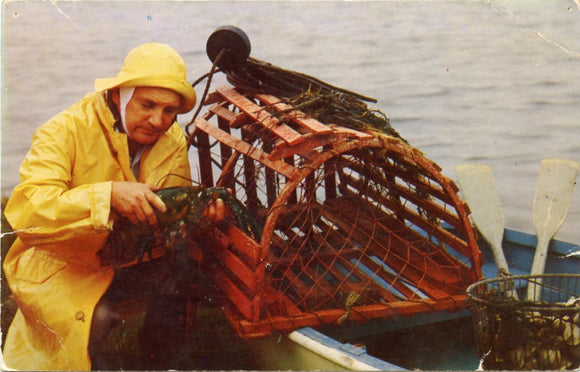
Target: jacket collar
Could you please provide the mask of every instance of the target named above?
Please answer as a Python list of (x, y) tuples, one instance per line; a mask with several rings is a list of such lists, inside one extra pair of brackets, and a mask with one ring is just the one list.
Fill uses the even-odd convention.
[(130, 166), (130, 161), (127, 140), (127, 136), (123, 133), (116, 132), (114, 128), (116, 124), (116, 120), (114, 112), (115, 110), (110, 107), (107, 101), (108, 94), (105, 92), (95, 94), (95, 110), (100, 127), (107, 142), (110, 151), (112, 155), (117, 161), (122, 170), (126, 180), (129, 181), (136, 181)]

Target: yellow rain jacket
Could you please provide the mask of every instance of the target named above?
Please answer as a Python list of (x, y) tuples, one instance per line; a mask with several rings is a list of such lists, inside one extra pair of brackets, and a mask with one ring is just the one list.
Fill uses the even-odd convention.
[[(18, 235), (4, 262), (5, 273), (19, 309), (8, 332), (3, 355), (7, 367), (24, 370), (89, 370), (91, 366), (88, 351), (89, 334), (95, 305), (108, 288), (115, 272), (111, 267), (102, 267), (96, 254), (103, 246), (113, 223), (110, 202), (112, 181), (137, 181), (130, 168), (126, 134), (114, 131), (114, 118), (106, 103), (104, 92), (89, 94), (79, 102), (49, 121), (35, 132), (33, 144), (20, 169), (21, 183), (14, 191), (6, 207), (5, 216)], [(178, 124), (174, 124), (142, 157), (138, 181), (164, 187), (189, 185), (190, 173), (185, 136)], [(175, 173), (184, 177), (166, 176)]]

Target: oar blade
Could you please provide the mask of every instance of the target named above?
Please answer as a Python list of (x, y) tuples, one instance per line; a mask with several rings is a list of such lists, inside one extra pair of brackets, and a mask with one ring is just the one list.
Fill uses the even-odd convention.
[(572, 198), (575, 182), (578, 173), (579, 165), (576, 161), (561, 159), (547, 159), (540, 162), (540, 167), (533, 208), (533, 220), (539, 239), (543, 236), (553, 237), (559, 229), (564, 221)]
[(455, 167), (457, 179), (463, 193), (463, 195), (471, 210), (471, 216), (475, 224), (483, 236), (488, 242), (494, 252), (494, 257), (499, 270), (508, 271), (507, 265), (501, 247), (504, 230), (504, 216), (503, 211), (495, 183), (492, 170), (489, 166), (477, 164), (466, 164)]
[(548, 247), (549, 242), (560, 228), (564, 221), (572, 198), (575, 182), (578, 172), (579, 164), (575, 161), (564, 159), (547, 159), (540, 162), (540, 167), (533, 208), (533, 220), (537, 234), (538, 242), (531, 270), (531, 275), (537, 275), (542, 274), (544, 270)]

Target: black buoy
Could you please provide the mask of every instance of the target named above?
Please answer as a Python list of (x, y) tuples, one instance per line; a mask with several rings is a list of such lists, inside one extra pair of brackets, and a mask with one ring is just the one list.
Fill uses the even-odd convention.
[(215, 63), (216, 58), (222, 50), (226, 50), (217, 63), (218, 67), (225, 69), (231, 68), (244, 63), (248, 58), (250, 54), (251, 48), (250, 40), (244, 31), (237, 27), (230, 25), (226, 25), (218, 28), (211, 34), (206, 43), (206, 52), (210, 60)]

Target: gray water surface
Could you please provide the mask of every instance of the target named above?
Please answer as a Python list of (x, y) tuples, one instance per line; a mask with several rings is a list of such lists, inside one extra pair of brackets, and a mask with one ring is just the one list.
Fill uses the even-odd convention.
[[(540, 159), (552, 157), (580, 160), (580, 6), (578, 0), (506, 0), (498, 1), (273, 2), (187, 1), (172, 2), (100, 1), (19, 1), (3, 3), (2, 60), (2, 195), (9, 195), (18, 182), (18, 168), (29, 146), (34, 129), (93, 89), (94, 78), (115, 76), (127, 51), (142, 43), (156, 41), (168, 43), (180, 52), (187, 62), (190, 82), (210, 70), (211, 64), (205, 53), (205, 42), (214, 29), (224, 24), (233, 24), (245, 30), (251, 40), (253, 57), (318, 77), (328, 82), (378, 99), (376, 107), (388, 115), (394, 127), (412, 144), (441, 166), (447, 176), (455, 178), (454, 166), (465, 163), (479, 163), (492, 165), (509, 227), (530, 232), (534, 231), (531, 218), (535, 185)], [(564, 240), (580, 243), (580, 191), (577, 187), (567, 219), (557, 237)], [(185, 124), (190, 119), (185, 115), (179, 121)], [(204, 86), (197, 86), (200, 96)]]

